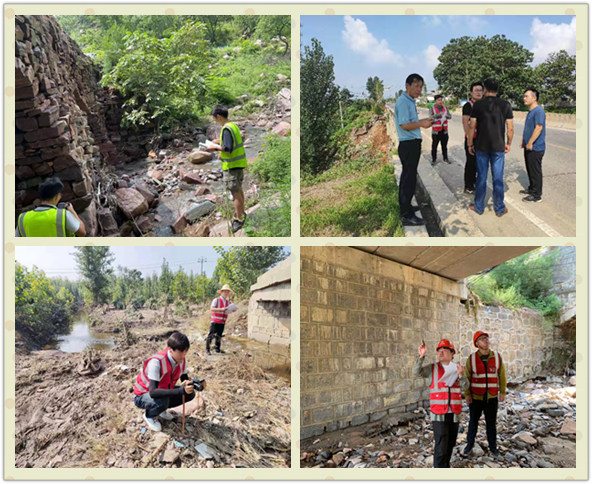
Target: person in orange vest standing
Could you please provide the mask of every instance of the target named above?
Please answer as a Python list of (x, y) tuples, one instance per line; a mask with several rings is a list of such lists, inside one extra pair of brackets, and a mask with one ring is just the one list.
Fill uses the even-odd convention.
[(224, 353), (221, 349), (221, 340), (224, 330), (230, 304), (229, 297), (233, 292), (229, 285), (225, 284), (218, 292), (220, 295), (213, 300), (211, 306), (211, 316), (210, 329), (206, 341), (206, 352), (209, 356), (211, 353), (210, 348), (212, 339), (215, 339), (215, 349), (216, 353)]
[[(185, 358), (189, 350), (190, 344), (187, 336), (179, 332), (173, 332), (168, 339), (166, 348), (152, 356), (145, 361), (133, 387), (135, 405), (139, 408), (145, 409), (144, 420), (149, 429), (156, 431), (162, 431), (161, 423), (155, 419), (173, 420), (174, 416), (169, 410), (176, 413), (182, 413), (184, 409), (186, 416), (204, 407), (205, 403), (201, 397), (196, 395), (193, 380), (189, 378), (187, 374)], [(201, 389), (206, 389), (206, 383), (204, 379), (201, 383)], [(182, 385), (175, 385), (180, 378)], [(184, 402), (189, 404), (184, 408)]]
[(460, 416), (462, 409), (462, 393), (469, 386), (462, 365), (452, 362), (455, 352), (454, 345), (447, 339), (442, 339), (436, 347), (438, 362), (423, 365), (427, 348), (425, 343), (419, 346), (418, 351), (419, 355), (413, 367), (413, 376), (431, 377), (430, 390), (430, 416), (433, 427), (435, 444), (433, 464), (434, 468), (449, 468), (452, 455), (458, 432)]
[(435, 165), (437, 161), (437, 148), (439, 143), (441, 143), (444, 162), (449, 163), (447, 148), (449, 138), (448, 131), (448, 119), (451, 119), (451, 115), (448, 109), (443, 104), (443, 99), (442, 95), (438, 94), (434, 96), (435, 104), (430, 109), (430, 115), (434, 120), (432, 127), (432, 148), (431, 152), (432, 156), (432, 165)]
[(498, 402), (504, 402), (506, 394), (506, 376), (504, 364), (498, 352), (494, 352), (490, 348), (489, 334), (482, 331), (477, 331), (472, 338), (477, 351), (471, 354), (465, 365), (465, 375), (469, 383), (469, 388), (464, 391), (466, 400), (469, 405), (470, 417), (467, 435), (467, 444), (461, 455), (469, 456), (474, 445), (477, 431), (478, 423), (482, 413), (485, 415), (486, 431), (490, 454), (497, 457), (501, 454), (497, 448), (496, 435), (496, 421)]

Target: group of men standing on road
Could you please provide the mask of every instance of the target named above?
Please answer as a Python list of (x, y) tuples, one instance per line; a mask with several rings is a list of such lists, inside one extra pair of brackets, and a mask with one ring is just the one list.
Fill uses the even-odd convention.
[(499, 353), (490, 349), (489, 334), (478, 330), (473, 337), (473, 343), (477, 350), (469, 356), (464, 367), (452, 361), (457, 350), (449, 339), (442, 339), (436, 347), (438, 363), (424, 364), (427, 348), (424, 342), (418, 348), (418, 355), (413, 368), (413, 375), (424, 377), (431, 377), (430, 390), (430, 418), (432, 422), (435, 444), (433, 465), (437, 468), (448, 468), (456, 442), (463, 403), (463, 395), (469, 407), (469, 421), (466, 445), (461, 454), (466, 457), (470, 455), (475, 443), (480, 415), (485, 414), (486, 432), (490, 454), (495, 457), (501, 456), (497, 446), (496, 422), (498, 403), (505, 401), (506, 389), (506, 377), (504, 364)]
[[(462, 114), (465, 143), (466, 162), (464, 176), (464, 193), (474, 194), (474, 201), (468, 208), (479, 215), (483, 214), (489, 168), (492, 173), (494, 211), (499, 218), (509, 212), (504, 202), (504, 182), (503, 178), (505, 154), (509, 153), (514, 134), (513, 113), (510, 103), (498, 97), (499, 85), (496, 79), (490, 78), (482, 82), (476, 82), (471, 85), (471, 98), (463, 107)], [(436, 165), (438, 143), (442, 146), (443, 161), (449, 164), (448, 151), (448, 121), (452, 116), (444, 104), (442, 96), (436, 95), (428, 118), (419, 119), (415, 100), (420, 96), (424, 83), (423, 78), (418, 74), (410, 74), (406, 80), (406, 90), (397, 100), (395, 107), (396, 128), (399, 139), (399, 157), (403, 166), (399, 186), (399, 205), (402, 224), (406, 226), (424, 225), (424, 220), (414, 214), (420, 209), (410, 204), (416, 188), (417, 170), (421, 153), (421, 128), (432, 128), (432, 147), (431, 151), (432, 165)], [(540, 202), (542, 198), (542, 159), (545, 151), (546, 123), (544, 110), (538, 103), (539, 92), (534, 89), (528, 89), (524, 92), (523, 103), (529, 108), (520, 145), (524, 152), (525, 165), (529, 180), (529, 187), (520, 191), (525, 202)]]

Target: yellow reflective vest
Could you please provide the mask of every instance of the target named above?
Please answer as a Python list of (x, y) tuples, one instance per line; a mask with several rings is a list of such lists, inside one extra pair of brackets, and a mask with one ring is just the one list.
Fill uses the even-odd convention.
[(231, 133), (233, 140), (233, 151), (229, 153), (222, 151), (220, 153), (222, 168), (225, 171), (235, 168), (243, 168), (247, 167), (247, 160), (245, 151), (239, 129), (237, 125), (231, 122), (227, 122), (223, 127), (220, 133), (220, 146), (223, 146), (223, 135), (225, 128)]
[(66, 226), (66, 214), (67, 210), (64, 208), (51, 208), (43, 211), (33, 210), (20, 214), (18, 220), (18, 229), (20, 237), (75, 237), (74, 233), (67, 231)]

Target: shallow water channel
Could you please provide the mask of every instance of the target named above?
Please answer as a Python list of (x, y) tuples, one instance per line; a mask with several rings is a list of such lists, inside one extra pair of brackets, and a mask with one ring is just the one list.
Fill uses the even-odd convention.
[(78, 315), (71, 325), (71, 330), (69, 334), (60, 336), (55, 348), (67, 353), (80, 352), (87, 348), (98, 350), (107, 350), (113, 348), (115, 343), (112, 334), (102, 333), (95, 331), (88, 323), (87, 315)]

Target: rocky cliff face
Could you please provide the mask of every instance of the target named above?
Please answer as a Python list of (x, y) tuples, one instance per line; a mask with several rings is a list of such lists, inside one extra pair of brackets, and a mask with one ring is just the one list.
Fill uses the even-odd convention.
[(115, 136), (119, 128), (120, 112), (119, 100), (106, 90), (99, 87), (100, 71), (61, 28), (55, 18), (48, 16), (16, 16), (15, 24), (16, 142), (16, 214), (32, 209), (38, 201), (38, 187), (47, 177), (58, 176), (65, 185), (63, 200), (72, 202), (75, 209), (85, 221), (91, 235), (98, 235), (97, 212), (101, 203), (99, 196), (100, 167), (106, 164), (115, 164), (123, 160), (110, 140), (110, 135)]

